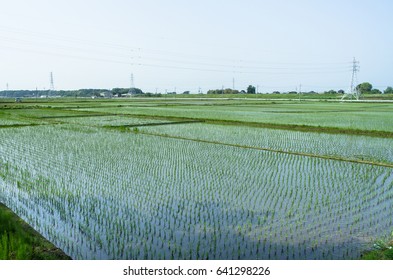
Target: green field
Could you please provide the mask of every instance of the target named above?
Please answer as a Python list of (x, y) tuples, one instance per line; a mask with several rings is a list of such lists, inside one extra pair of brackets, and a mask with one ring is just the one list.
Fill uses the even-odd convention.
[(195, 105), (188, 103), (184, 104), (174, 103), (165, 103), (157, 102), (153, 105), (147, 106), (144, 104), (123, 104), (122, 107), (114, 106), (106, 106), (90, 108), (81, 108), (76, 110), (87, 112), (91, 112), (117, 114), (128, 114), (144, 116), (154, 116), (180, 118), (187, 118), (226, 122), (242, 122), (244, 125), (252, 123), (262, 126), (285, 127), (289, 128), (299, 126), (320, 127), (330, 129), (334, 128), (350, 130), (370, 131), (378, 131), (393, 132), (393, 123), (391, 119), (393, 104), (360, 104), (313, 102), (302, 103), (300, 104), (292, 102), (267, 102), (267, 101), (252, 103), (248, 101), (243, 104), (241, 101), (234, 104), (230, 101), (226, 101), (222, 103), (217, 101), (213, 102), (211, 102)]
[(22, 103), (0, 102), (0, 200), (44, 236), (74, 259), (357, 259), (373, 246), (373, 241), (389, 236), (393, 228), (393, 103), (345, 103), (314, 100), (226, 99), (135, 98), (104, 100), (73, 99), (26, 100)]

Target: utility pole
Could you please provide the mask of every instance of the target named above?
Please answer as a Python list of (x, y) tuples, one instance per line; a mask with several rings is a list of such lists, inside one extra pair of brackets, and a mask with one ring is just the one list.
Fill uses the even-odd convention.
[(7, 81), (6, 86), (6, 91), (5, 96), (8, 97), (9, 85)]
[(232, 83), (232, 89), (235, 90), (235, 79), (233, 76)]
[(302, 85), (300, 83), (299, 88), (298, 94), (299, 100), (300, 102), (300, 97), (302, 92), (301, 89)]
[(359, 72), (359, 67), (360, 69), (359, 62), (360, 61), (356, 61), (355, 57), (353, 58), (352, 67), (352, 73), (351, 82), (350, 86), (349, 93), (342, 95), (344, 96), (340, 99), (342, 100), (346, 97), (350, 96), (352, 100), (353, 96), (356, 100), (359, 100), (360, 96), (360, 92), (357, 86), (358, 81), (357, 80), (357, 72)]

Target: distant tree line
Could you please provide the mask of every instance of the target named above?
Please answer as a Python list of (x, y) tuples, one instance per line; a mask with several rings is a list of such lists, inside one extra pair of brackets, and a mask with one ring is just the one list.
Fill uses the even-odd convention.
[[(26, 97), (55, 97), (59, 96), (66, 97), (93, 97), (100, 98), (123, 97), (132, 95), (139, 96), (161, 96), (161, 93), (154, 93), (144, 92), (138, 88), (114, 88), (110, 90), (106, 89), (89, 89), (67, 90), (58, 90), (54, 91), (46, 90), (16, 90), (0, 91), (0, 96), (5, 97), (17, 98)], [(378, 89), (373, 88), (372, 84), (368, 82), (363, 82), (355, 88), (360, 91), (361, 94), (393, 94), (393, 87), (389, 86), (382, 92)], [(207, 90), (207, 94), (257, 94), (256, 86), (250, 85), (244, 90), (237, 90), (228, 88), (224, 89)], [(339, 89), (341, 90), (329, 90), (321, 93), (326, 94), (344, 94), (345, 90)], [(299, 92), (295, 91), (283, 92), (273, 91), (272, 94), (298, 94)], [(309, 91), (307, 92), (302, 92), (302, 94), (319, 94), (314, 91)], [(190, 94), (190, 91), (185, 91), (181, 94)], [(176, 94), (176, 92), (167, 92), (167, 94)]]
[(53, 90), (55, 91), (47, 90), (12, 90), (4, 91), (0, 92), (0, 96), (7, 97), (15, 98), (28, 97), (55, 97), (59, 96), (64, 97), (119, 97), (124, 96), (130, 94), (138, 95), (142, 95), (145, 93), (141, 89), (137, 88), (113, 88), (112, 90), (102, 89), (89, 89), (67, 90)]
[[(355, 88), (360, 91), (361, 94), (382, 94), (382, 92), (378, 89), (374, 89), (371, 83), (367, 82), (365, 82), (360, 84)], [(387, 87), (384, 91), (383, 93), (385, 94), (389, 94), (393, 93), (393, 88), (391, 87)]]
[(237, 90), (235, 90), (228, 88), (227, 89), (223, 89), (209, 90), (208, 89), (207, 94), (237, 94), (241, 93)]
[[(393, 94), (393, 87), (387, 87), (383, 92), (378, 89), (373, 88), (372, 84), (368, 82), (365, 82), (358, 85), (357, 85), (356, 89), (360, 91), (361, 94)], [(259, 93), (256, 90), (255, 86), (249, 85), (246, 90), (242, 90), (240, 91), (227, 88), (228, 89), (222, 89), (210, 90), (206, 93), (211, 94), (242, 94), (240, 93), (254, 94)], [(342, 89), (338, 90), (330, 90), (322, 92), (322, 94), (343, 94), (346, 92)], [(271, 93), (276, 94), (299, 94), (299, 92), (297, 91), (279, 92), (281, 91), (274, 91)], [(318, 92), (313, 91), (310, 91), (306, 92), (300, 92), (303, 94), (318, 94)]]

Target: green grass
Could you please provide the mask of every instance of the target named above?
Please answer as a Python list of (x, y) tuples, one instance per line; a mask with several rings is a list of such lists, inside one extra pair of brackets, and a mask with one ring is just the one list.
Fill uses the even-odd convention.
[(381, 240), (376, 242), (374, 250), (371, 250), (366, 252), (362, 255), (362, 259), (365, 260), (393, 260), (393, 240), (386, 242)]
[(59, 249), (49, 242), (17, 216), (9, 209), (7, 207), (0, 203), (0, 260), (64, 260), (71, 259)]
[(376, 250), (365, 253), (362, 257), (363, 260), (393, 260), (393, 250), (391, 249), (389, 249), (384, 250)]

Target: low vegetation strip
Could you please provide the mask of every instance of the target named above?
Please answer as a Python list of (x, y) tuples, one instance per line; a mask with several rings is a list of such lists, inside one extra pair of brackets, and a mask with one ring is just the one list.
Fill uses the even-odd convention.
[(170, 125), (179, 124), (187, 124), (198, 123), (202, 123), (205, 121), (201, 120), (195, 120), (191, 121), (187, 121), (169, 122), (154, 123), (136, 124), (125, 125), (113, 126), (105, 126), (103, 127), (110, 128), (125, 128), (135, 127), (154, 126)]
[(4, 204), (0, 203), (0, 259), (5, 260), (67, 260), (71, 258), (47, 240), (16, 215), (8, 208)]
[(40, 116), (39, 119), (49, 119), (54, 118), (58, 119), (67, 118), (72, 118), (89, 117), (97, 117), (108, 116), (112, 116), (112, 114), (80, 114), (78, 115), (64, 115), (60, 116), (56, 115), (46, 116)]
[(258, 147), (238, 144), (207, 140), (184, 137), (180, 136), (176, 136), (165, 134), (146, 132), (140, 132), (138, 129), (137, 133), (140, 133), (146, 135), (162, 137), (183, 140), (190, 141), (220, 145), (240, 148), (251, 149), (278, 153), (309, 157), (324, 159), (329, 160), (334, 160), (355, 163), (363, 164), (393, 168), (393, 164), (389, 163), (371, 161), (367, 160), (357, 159), (351, 159), (337, 156), (327, 155), (322, 155), (300, 152), (292, 151), (288, 151), (270, 148), (264, 147)]

